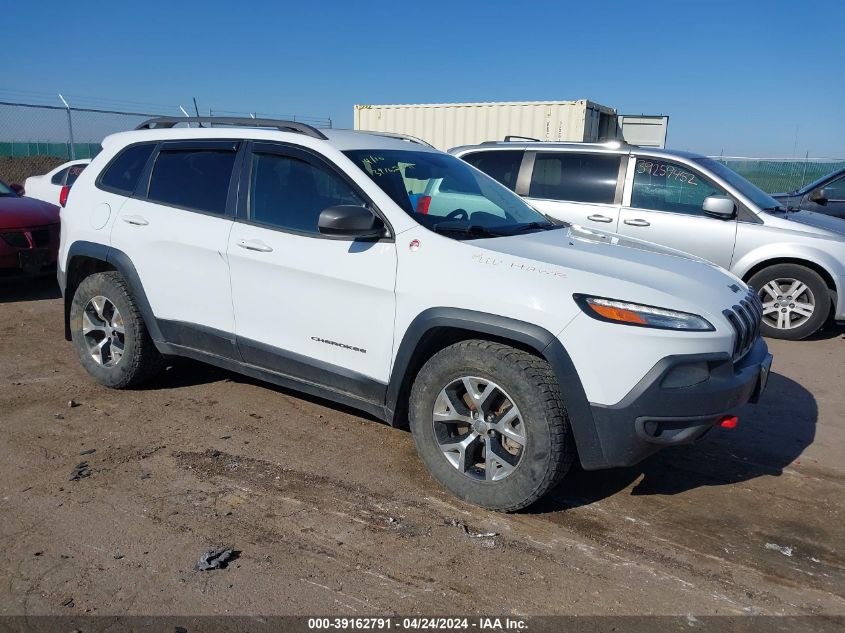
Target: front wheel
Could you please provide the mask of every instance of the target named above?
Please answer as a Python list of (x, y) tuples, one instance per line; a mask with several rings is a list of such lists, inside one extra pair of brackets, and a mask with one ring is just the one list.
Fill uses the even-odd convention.
[(498, 511), (514, 511), (526, 507), (547, 493), (567, 472), (575, 456), (575, 448), (556, 377), (546, 361), (524, 351), (491, 341), (469, 340), (452, 345), (434, 355), (421, 369), (413, 385), (410, 402), (410, 422), (418, 453), (435, 479), (455, 495), (471, 503)]
[(778, 264), (762, 270), (749, 279), (748, 283), (757, 293), (763, 305), (763, 315), (760, 333), (767, 337), (790, 340), (801, 340), (815, 333), (827, 320), (831, 306), (829, 291), (825, 282), (815, 271), (797, 264)]

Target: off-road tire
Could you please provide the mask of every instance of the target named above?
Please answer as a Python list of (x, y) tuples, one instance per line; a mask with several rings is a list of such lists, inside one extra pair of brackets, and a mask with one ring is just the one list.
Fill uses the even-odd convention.
[[(768, 323), (765, 318), (761, 325), (761, 332), (763, 336), (779, 339), (790, 340), (801, 340), (813, 334), (823, 326), (829, 317), (831, 307), (830, 292), (825, 282), (819, 274), (813, 270), (797, 264), (777, 264), (759, 271), (748, 280), (748, 284), (758, 293), (771, 281), (779, 279), (793, 279), (804, 283), (812, 293), (815, 301), (814, 313), (798, 326), (791, 329), (780, 329)], [(772, 298), (767, 295), (760, 300), (764, 303)]]
[[(467, 340), (443, 349), (426, 362), (417, 375), (410, 396), (409, 411), (410, 425), (419, 455), (435, 479), (453, 494), (471, 503), (496, 511), (511, 512), (525, 508), (541, 498), (561, 480), (573, 462), (576, 452), (567, 414), (555, 374), (545, 359), (500, 343), (483, 340)], [(433, 417), (435, 402), (442, 389), (451, 382), (463, 376), (474, 376), (491, 380), (505, 390), (521, 412), (527, 440), (520, 460), (514, 471), (499, 482), (472, 479), (455, 467), (444, 455), (435, 435)]]
[[(99, 383), (110, 388), (121, 389), (137, 387), (154, 377), (163, 367), (164, 359), (155, 346), (147, 330), (140, 312), (124, 279), (119, 272), (110, 271), (91, 275), (81, 282), (74, 293), (70, 310), (70, 326), (73, 343), (84, 369)], [(83, 335), (83, 311), (93, 297), (105, 296), (119, 311), (124, 323), (124, 350), (121, 360), (109, 368), (98, 363), (92, 356)]]

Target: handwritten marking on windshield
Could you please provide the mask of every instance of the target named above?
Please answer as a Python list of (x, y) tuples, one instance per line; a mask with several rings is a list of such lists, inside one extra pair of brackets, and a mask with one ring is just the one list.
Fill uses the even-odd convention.
[(644, 161), (637, 162), (637, 174), (648, 174), (654, 176), (664, 177), (668, 180), (673, 179), (694, 186), (698, 186), (698, 182), (695, 180), (696, 174), (681, 170), (669, 164)]

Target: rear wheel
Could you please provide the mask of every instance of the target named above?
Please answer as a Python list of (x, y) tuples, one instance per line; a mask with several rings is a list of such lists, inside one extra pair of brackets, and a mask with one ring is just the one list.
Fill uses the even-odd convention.
[(421, 369), (412, 388), (410, 404), (410, 423), (419, 454), (435, 478), (456, 496), (478, 505), (499, 511), (513, 511), (526, 507), (544, 495), (563, 477), (574, 459), (575, 449), (556, 377), (546, 361), (524, 351), (491, 341), (471, 340), (455, 344), (434, 355)]
[(769, 337), (790, 340), (800, 340), (813, 334), (824, 324), (828, 317), (831, 305), (829, 291), (823, 279), (814, 271), (798, 264), (778, 264), (764, 269), (753, 276), (748, 283), (758, 294), (763, 305), (762, 334)]
[(138, 386), (155, 375), (162, 367), (163, 359), (151, 339), (135, 302), (122, 276), (116, 270), (92, 275), (84, 279), (77, 288), (71, 305), (70, 318), (72, 339), (83, 367), (99, 383), (112, 388), (128, 388)]

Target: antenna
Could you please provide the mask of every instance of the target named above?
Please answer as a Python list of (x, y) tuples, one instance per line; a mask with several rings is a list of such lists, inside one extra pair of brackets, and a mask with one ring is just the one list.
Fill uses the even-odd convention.
[[(199, 110), (198, 109), (197, 102), (195, 97), (193, 97), (193, 101), (195, 108), (197, 118), (200, 118)], [(200, 121), (199, 124), (198, 122), (199, 127), (204, 127)]]

